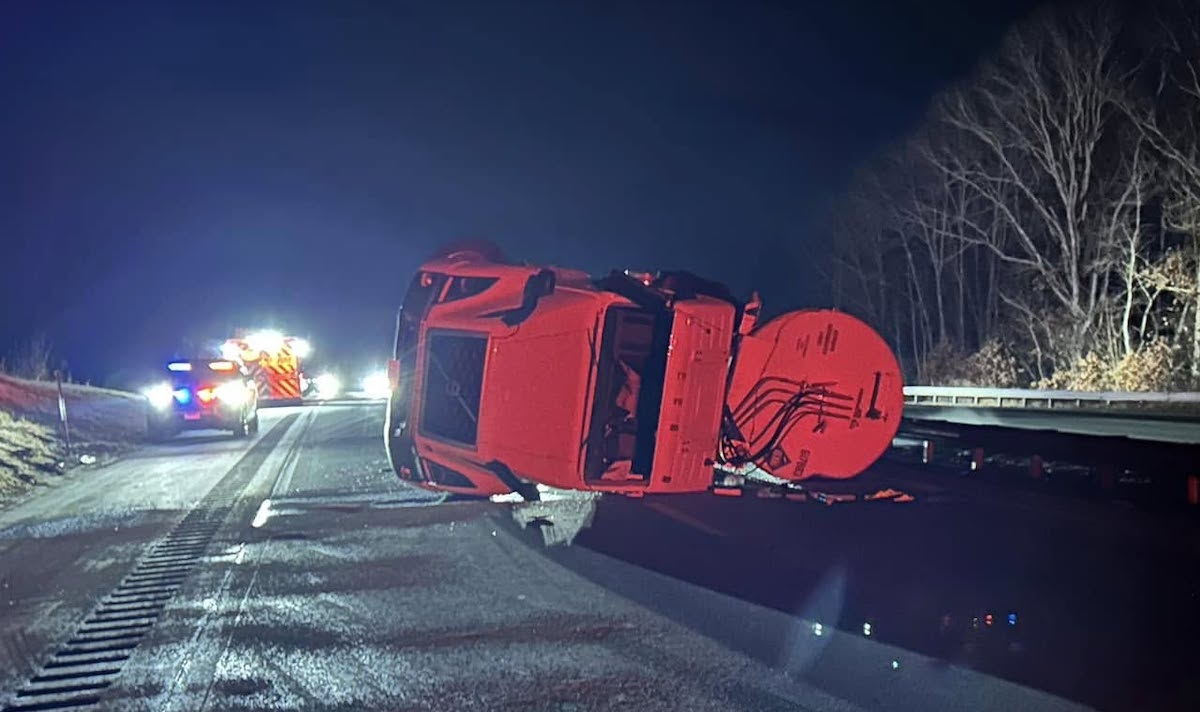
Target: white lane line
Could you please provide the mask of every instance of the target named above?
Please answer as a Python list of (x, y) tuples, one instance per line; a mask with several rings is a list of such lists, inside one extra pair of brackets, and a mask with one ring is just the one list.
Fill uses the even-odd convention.
[(315, 411), (311, 410), (302, 416), (304, 420), (282, 464), (270, 494), (271, 498), (278, 498), (286, 493), (290, 489), (299, 459), (299, 454), (316, 415)]
[(271, 499), (263, 499), (251, 523), (252, 528), (260, 528), (266, 524), (271, 515)]
[(315, 411), (310, 410), (301, 415), (301, 420), (297, 422), (297, 427), (294, 436), (290, 442), (278, 469), (268, 497), (262, 501), (251, 523), (251, 527), (256, 529), (264, 527), (274, 513), (272, 509), (272, 500), (278, 500), (290, 489), (299, 459), (299, 454), (310, 428), (316, 417)]

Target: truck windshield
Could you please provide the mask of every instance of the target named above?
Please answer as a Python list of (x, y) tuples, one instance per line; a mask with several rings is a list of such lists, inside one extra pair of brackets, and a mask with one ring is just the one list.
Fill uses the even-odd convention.
[(398, 459), (406, 469), (413, 473), (419, 471), (411, 444), (411, 437), (407, 429), (413, 394), (413, 379), (416, 369), (416, 350), (422, 321), (440, 294), (447, 279), (447, 275), (428, 272), (418, 272), (411, 281), (397, 316), (397, 320), (393, 356), (399, 363), (399, 387), (393, 395), (389, 413), (390, 432), (405, 441), (391, 446), (393, 458)]
[(413, 352), (416, 347), (420, 324), (440, 294), (447, 279), (447, 275), (421, 271), (414, 276), (406, 292), (397, 317), (397, 328), (393, 356), (401, 361), (402, 366), (414, 358)]
[[(649, 311), (632, 307), (611, 307), (606, 314), (597, 367), (596, 387), (588, 436), (584, 476), (590, 480), (603, 480), (607, 472), (617, 463), (624, 461), (634, 462), (639, 449), (639, 440), (652, 439), (657, 423), (657, 402), (642, 403), (643, 397), (652, 400), (661, 396), (661, 374), (666, 355), (665, 348), (658, 348), (656, 317)], [(646, 479), (650, 468), (634, 468), (644, 472), (640, 479)]]

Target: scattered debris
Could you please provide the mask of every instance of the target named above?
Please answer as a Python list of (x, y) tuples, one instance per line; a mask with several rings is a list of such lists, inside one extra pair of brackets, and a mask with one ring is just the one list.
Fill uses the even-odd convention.
[(864, 501), (886, 500), (903, 503), (912, 502), (915, 498), (904, 492), (890, 488), (887, 488), (864, 496)]

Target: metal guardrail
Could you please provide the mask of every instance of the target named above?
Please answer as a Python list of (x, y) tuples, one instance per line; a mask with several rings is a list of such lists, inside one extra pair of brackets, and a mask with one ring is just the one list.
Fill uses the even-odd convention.
[(1116, 407), (1135, 409), (1142, 407), (1162, 407), (1200, 409), (1200, 392), (1125, 392), (1111, 391), (1099, 392), (998, 388), (925, 386), (905, 386), (904, 391), (905, 403), (910, 405), (1036, 409)]

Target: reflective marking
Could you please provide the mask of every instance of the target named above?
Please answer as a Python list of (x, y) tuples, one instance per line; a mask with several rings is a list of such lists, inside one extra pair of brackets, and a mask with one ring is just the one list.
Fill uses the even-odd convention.
[(264, 499), (257, 511), (255, 516), (251, 523), (252, 528), (260, 528), (266, 524), (271, 515), (271, 499)]

